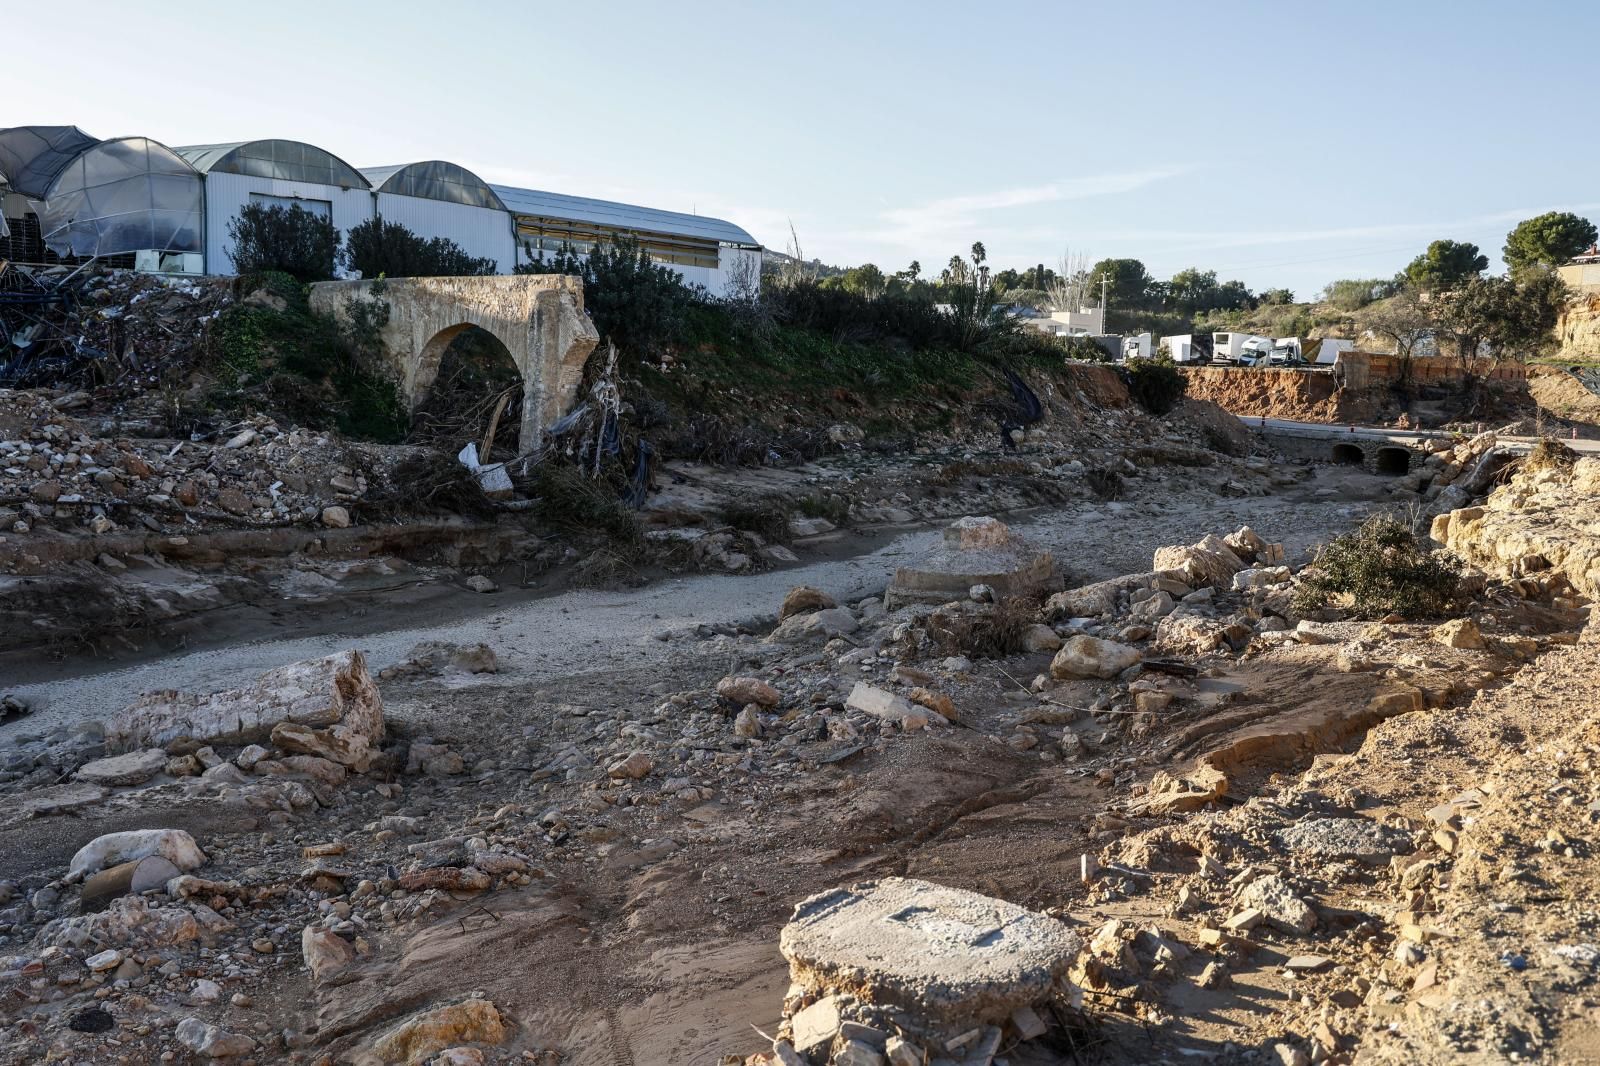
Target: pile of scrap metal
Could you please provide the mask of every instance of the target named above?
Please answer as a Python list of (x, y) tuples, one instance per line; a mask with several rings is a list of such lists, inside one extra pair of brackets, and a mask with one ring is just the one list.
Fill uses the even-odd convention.
[(75, 323), (74, 311), (81, 297), (82, 274), (63, 268), (30, 268), (0, 260), (0, 387), (23, 387), (67, 383), (79, 377), (93, 378), (92, 364), (105, 358), (105, 351), (86, 342), (82, 333), (71, 328)]

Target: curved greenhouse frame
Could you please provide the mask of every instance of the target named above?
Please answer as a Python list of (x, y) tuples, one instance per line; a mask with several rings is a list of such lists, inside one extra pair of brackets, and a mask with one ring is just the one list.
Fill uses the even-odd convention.
[(367, 189), (372, 187), (361, 173), (330, 152), (308, 143), (278, 138), (226, 144), (182, 147), (176, 150), (201, 173), (228, 173), (254, 177), (313, 183), (357, 189)]
[(489, 185), (466, 168), (444, 160), (427, 160), (403, 165), (362, 169), (362, 174), (367, 177), (377, 192), (409, 196), (502, 211), (506, 210), (504, 203)]
[(203, 189), (200, 175), (178, 154), (158, 142), (142, 137), (126, 137), (96, 143), (75, 154), (57, 174), (44, 194), (40, 222), (44, 243), (59, 256), (91, 257), (151, 250), (162, 253), (198, 253), (203, 251)]
[(87, 149), (99, 143), (98, 139), (74, 126), (23, 126), (0, 129), (0, 184), (8, 185), (12, 191), (34, 200), (44, 199), (51, 184), (73, 159)]

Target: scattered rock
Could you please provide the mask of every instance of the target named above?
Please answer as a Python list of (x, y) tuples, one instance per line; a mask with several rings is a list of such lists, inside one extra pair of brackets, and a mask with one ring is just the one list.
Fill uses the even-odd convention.
[(1483, 650), (1486, 646), (1486, 642), (1477, 624), (1470, 618), (1462, 618), (1445, 622), (1432, 630), (1431, 636), (1434, 641), (1447, 647), (1466, 650)]
[(373, 1042), (372, 1051), (380, 1061), (391, 1066), (422, 1066), (429, 1058), (450, 1047), (472, 1043), (498, 1045), (505, 1041), (507, 1032), (499, 1011), (488, 1000), (473, 998), (464, 1001), (413, 1015)]
[(1268, 923), (1283, 931), (1296, 934), (1309, 933), (1317, 924), (1317, 917), (1310, 905), (1296, 895), (1286, 881), (1276, 874), (1269, 874), (1252, 881), (1237, 896), (1236, 903), (1242, 908), (1255, 908)]
[(765, 708), (777, 707), (782, 697), (776, 688), (756, 678), (728, 676), (722, 679), (716, 686), (717, 695), (740, 707), (752, 704)]
[(164, 750), (153, 748), (98, 759), (84, 765), (76, 772), (75, 779), (86, 784), (111, 787), (139, 785), (164, 772), (169, 760)]
[(331, 931), (317, 926), (307, 926), (302, 933), (301, 942), (302, 956), (315, 984), (324, 984), (336, 977), (354, 961), (356, 954), (350, 943)]
[(179, 1043), (197, 1055), (212, 1058), (224, 1058), (250, 1054), (254, 1051), (254, 1041), (247, 1036), (229, 1032), (213, 1025), (209, 1025), (197, 1018), (190, 1017), (181, 1021), (176, 1028), (175, 1035)]
[(1085, 678), (1111, 678), (1141, 661), (1143, 655), (1137, 648), (1081, 634), (1072, 637), (1066, 641), (1051, 663), (1051, 674), (1058, 679)]
[(797, 615), (833, 608), (838, 605), (832, 596), (821, 590), (810, 586), (796, 586), (787, 593), (780, 608), (779, 617), (781, 621)]

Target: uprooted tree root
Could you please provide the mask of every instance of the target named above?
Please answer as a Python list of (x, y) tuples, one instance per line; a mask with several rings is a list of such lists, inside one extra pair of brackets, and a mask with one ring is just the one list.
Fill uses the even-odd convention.
[(547, 460), (532, 469), (528, 486), (538, 499), (536, 514), (551, 528), (576, 538), (599, 536), (621, 557), (636, 562), (644, 553), (643, 527), (638, 517), (621, 498), (621, 487), (615, 479), (621, 474), (604, 472), (596, 479), (577, 466), (553, 460)]
[(1529, 472), (1535, 472), (1548, 469), (1562, 470), (1571, 468), (1579, 458), (1578, 453), (1566, 445), (1552, 438), (1542, 438), (1522, 461), (1522, 469)]
[(969, 658), (1000, 659), (1023, 653), (1026, 649), (1023, 638), (1027, 628), (1039, 621), (1041, 596), (1007, 596), (989, 609), (936, 611), (927, 616), (923, 623), (926, 631), (942, 654), (949, 656), (963, 655)]
[(356, 507), (360, 520), (392, 520), (402, 515), (423, 512), (436, 512), (468, 515), (478, 518), (491, 518), (496, 512), (495, 505), (484, 492), (476, 477), (455, 459), (445, 453), (429, 451), (417, 454), (400, 461)]

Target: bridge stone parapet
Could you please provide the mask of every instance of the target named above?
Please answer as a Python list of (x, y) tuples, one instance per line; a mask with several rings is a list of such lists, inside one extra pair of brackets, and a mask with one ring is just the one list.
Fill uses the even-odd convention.
[(441, 361), (454, 338), (473, 327), (484, 329), (503, 344), (524, 383), (519, 442), (524, 454), (538, 446), (543, 430), (574, 405), (586, 363), (600, 338), (584, 310), (581, 279), (562, 275), (515, 275), (321, 282), (311, 286), (311, 308), (347, 321), (355, 304), (387, 304), (387, 315), (380, 330), (381, 348), (412, 411), (423, 402), (439, 373)]

